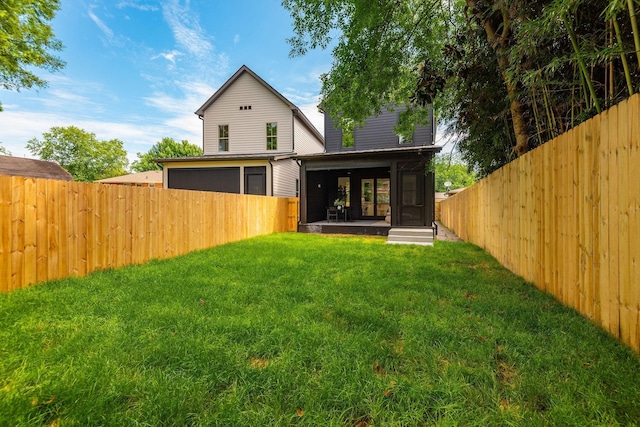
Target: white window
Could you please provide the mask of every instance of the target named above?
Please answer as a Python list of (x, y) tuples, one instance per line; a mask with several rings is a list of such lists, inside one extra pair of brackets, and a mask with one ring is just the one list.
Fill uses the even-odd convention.
[(221, 152), (225, 152), (229, 151), (229, 125), (219, 125), (219, 151)]
[(271, 123), (266, 124), (267, 146), (267, 150), (277, 150), (277, 125), (276, 121)]

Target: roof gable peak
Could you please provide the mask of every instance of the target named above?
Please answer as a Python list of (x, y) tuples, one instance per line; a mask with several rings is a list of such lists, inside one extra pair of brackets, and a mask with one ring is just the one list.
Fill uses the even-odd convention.
[(194, 113), (203, 118), (205, 110), (209, 108), (215, 101), (245, 73), (252, 77), (272, 93), (279, 99), (286, 104), (289, 109), (293, 110), (297, 110), (297, 107), (264, 80), (247, 66), (243, 65), (206, 101), (206, 102)]

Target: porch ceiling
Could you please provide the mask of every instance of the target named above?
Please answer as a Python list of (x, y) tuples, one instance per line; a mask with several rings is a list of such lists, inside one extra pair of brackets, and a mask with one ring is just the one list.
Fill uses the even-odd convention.
[(346, 151), (310, 154), (302, 156), (296, 156), (295, 158), (305, 161), (310, 162), (332, 160), (364, 160), (402, 158), (409, 156), (413, 158), (416, 155), (431, 153), (437, 153), (443, 148), (439, 146), (412, 146), (410, 147), (400, 147), (388, 149), (383, 149), (356, 151)]

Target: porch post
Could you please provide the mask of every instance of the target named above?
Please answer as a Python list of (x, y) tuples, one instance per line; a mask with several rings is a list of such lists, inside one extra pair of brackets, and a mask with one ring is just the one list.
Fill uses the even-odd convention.
[(398, 193), (400, 189), (399, 176), (398, 178), (397, 166), (398, 160), (392, 160), (390, 170), (390, 192), (391, 220), (391, 226), (397, 226), (398, 222), (397, 217), (399, 213), (398, 206)]
[(306, 163), (303, 159), (301, 162), (300, 175), (299, 201), (300, 217), (299, 224), (307, 224), (307, 176)]

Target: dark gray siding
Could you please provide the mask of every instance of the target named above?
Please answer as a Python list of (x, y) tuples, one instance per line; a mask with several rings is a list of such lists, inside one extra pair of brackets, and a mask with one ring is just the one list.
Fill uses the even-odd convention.
[[(353, 151), (357, 151), (394, 148), (408, 146), (429, 145), (433, 145), (433, 140), (432, 121), (430, 118), (430, 124), (426, 126), (418, 126), (413, 136), (413, 141), (410, 143), (399, 144), (399, 140), (393, 129), (398, 120), (399, 114), (406, 107), (399, 107), (394, 111), (389, 112), (385, 110), (379, 116), (369, 118), (362, 128), (356, 126), (354, 143), (354, 147), (342, 148), (342, 134), (341, 129), (336, 129), (334, 120), (325, 114), (325, 140), (326, 152)], [(433, 114), (430, 106), (430, 117)]]
[(221, 167), (219, 168), (172, 168), (168, 170), (168, 188), (233, 193), (240, 194), (240, 167)]

